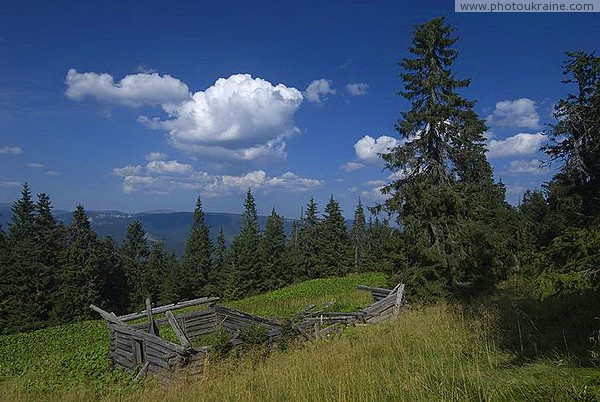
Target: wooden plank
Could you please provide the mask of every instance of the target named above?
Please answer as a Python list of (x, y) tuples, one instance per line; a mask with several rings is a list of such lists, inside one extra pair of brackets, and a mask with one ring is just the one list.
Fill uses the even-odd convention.
[(112, 356), (112, 361), (113, 359), (114, 364), (122, 367), (130, 371), (134, 369), (133, 363), (117, 356)]
[(171, 369), (171, 367), (168, 362), (169, 361), (150, 355), (147, 356), (147, 361), (151, 363), (153, 365), (169, 370)]
[(125, 326), (126, 326), (125, 322), (118, 317), (113, 313), (109, 313), (96, 306), (92, 304), (91, 303), (90, 308), (100, 314), (106, 321), (120, 325)]
[(150, 298), (146, 298), (145, 302), (146, 304), (147, 326), (147, 332), (151, 333), (157, 336), (159, 335), (159, 329), (153, 318), (153, 315)]
[[(195, 299), (171, 304), (157, 307), (151, 309), (152, 314), (157, 314), (172, 310), (204, 304), (218, 301), (220, 299), (217, 297), (204, 297)], [(147, 315), (147, 311), (145, 310), (138, 313), (133, 313), (124, 315), (117, 317), (124, 322), (144, 317)]]
[(146, 374), (148, 370), (149, 364), (148, 360), (141, 368), (138, 373), (134, 378), (133, 381), (134, 383), (138, 383)]
[(181, 327), (171, 311), (166, 311), (165, 315), (179, 340), (182, 346), (188, 348), (192, 345), (183, 329)]
[(276, 321), (253, 315), (218, 305), (214, 305), (214, 309), (217, 314), (233, 316), (244, 318), (254, 321), (260, 322), (271, 326), (275, 326), (280, 327), (280, 323)]
[(379, 292), (384, 292), (388, 294), (392, 291), (391, 289), (381, 288), (368, 286), (362, 285), (358, 285), (357, 288), (359, 290), (364, 290), (372, 292), (374, 291)]
[(122, 334), (131, 336), (133, 339), (142, 340), (148, 342), (152, 342), (156, 345), (159, 345), (169, 351), (174, 352), (185, 354), (189, 352), (189, 349), (165, 340), (155, 335), (147, 333), (143, 331), (134, 329), (130, 327), (125, 327), (111, 324), (113, 329), (118, 332)]

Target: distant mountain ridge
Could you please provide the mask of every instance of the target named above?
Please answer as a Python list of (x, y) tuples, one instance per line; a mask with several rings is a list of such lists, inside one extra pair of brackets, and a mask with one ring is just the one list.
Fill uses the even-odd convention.
[[(123, 241), (128, 225), (135, 219), (139, 220), (142, 224), (149, 240), (154, 241), (163, 240), (169, 250), (174, 250), (178, 256), (182, 255), (193, 219), (193, 212), (180, 212), (165, 210), (156, 210), (137, 213), (127, 213), (115, 210), (95, 211), (91, 210), (86, 212), (90, 219), (92, 227), (100, 237), (110, 236), (119, 243)], [(239, 231), (242, 220), (242, 214), (205, 212), (205, 221), (211, 229), (211, 237), (215, 240), (220, 229), (222, 228), (229, 243)], [(0, 203), (0, 224), (6, 233), (11, 219), (12, 213), (10, 204)], [(57, 220), (61, 221), (66, 225), (70, 224), (73, 212), (61, 210), (54, 210), (53, 214)], [(284, 223), (286, 234), (290, 233), (293, 220), (285, 218)], [(259, 224), (264, 227), (267, 217), (259, 216)]]

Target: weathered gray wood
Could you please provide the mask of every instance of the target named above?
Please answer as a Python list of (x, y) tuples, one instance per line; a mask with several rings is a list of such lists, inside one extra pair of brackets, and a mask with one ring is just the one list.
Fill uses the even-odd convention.
[(191, 346), (191, 343), (188, 338), (185, 332), (181, 327), (171, 311), (166, 311), (165, 314), (169, 322), (180, 342), (181, 346), (187, 348)]
[(145, 302), (146, 304), (147, 326), (147, 332), (151, 333), (158, 336), (159, 334), (159, 329), (153, 318), (153, 316), (150, 298), (146, 298)]
[(106, 321), (110, 322), (124, 326), (126, 326), (125, 322), (118, 317), (113, 313), (109, 313), (91, 303), (90, 308), (100, 314)]
[(189, 352), (189, 349), (165, 340), (153, 334), (146, 333), (146, 332), (127, 327), (111, 324), (113, 329), (118, 332), (130, 336), (134, 339), (140, 340), (144, 340), (147, 342), (153, 342), (156, 346), (160, 346), (169, 351), (185, 354)]
[[(157, 314), (172, 310), (204, 304), (218, 301), (220, 299), (217, 297), (204, 297), (200, 298), (171, 304), (157, 307), (151, 309), (153, 314)], [(147, 311), (145, 310), (138, 313), (134, 313), (123, 315), (118, 317), (121, 321), (125, 322), (136, 319), (145, 317), (147, 315)]]
[(389, 294), (392, 290), (390, 289), (374, 287), (363, 285), (358, 285), (357, 288), (359, 290), (364, 290), (372, 292), (374, 291), (379, 292), (385, 293)]
[(402, 301), (404, 293), (404, 289), (405, 287), (403, 283), (398, 289), (396, 293), (396, 297), (394, 305), (394, 315), (397, 316), (400, 310), (401, 304), (402, 306)]
[(149, 364), (148, 360), (140, 369), (138, 373), (134, 378), (133, 381), (134, 383), (138, 383), (146, 374), (148, 370)]
[(234, 317), (245, 318), (245, 319), (257, 322), (276, 327), (280, 327), (280, 323), (278, 321), (272, 320), (257, 316), (242, 312), (238, 310), (231, 309), (220, 305), (215, 305), (214, 309), (217, 314), (226, 315)]

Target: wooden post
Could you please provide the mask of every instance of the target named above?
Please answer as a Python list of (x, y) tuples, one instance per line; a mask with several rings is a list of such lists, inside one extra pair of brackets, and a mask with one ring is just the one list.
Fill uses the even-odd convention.
[(165, 314), (169, 322), (180, 342), (181, 346), (186, 348), (191, 347), (191, 343), (183, 330), (177, 321), (173, 314), (169, 309)]
[(127, 325), (121, 320), (113, 313), (109, 313), (96, 306), (92, 304), (91, 303), (90, 308), (97, 312), (107, 321), (118, 324), (123, 326)]
[(397, 291), (394, 306), (394, 316), (398, 316), (399, 312), (402, 302), (403, 295), (405, 286), (406, 285), (402, 284), (398, 287)]
[(314, 324), (314, 336), (315, 340), (320, 340), (321, 338), (320, 330), (320, 326), (318, 321), (317, 320)]
[(148, 327), (147, 332), (158, 336), (159, 334), (159, 329), (153, 318), (151, 302), (150, 298), (146, 298), (146, 310), (148, 323)]
[(149, 363), (150, 362), (146, 361), (137, 374), (133, 380), (134, 383), (138, 383), (146, 374), (148, 370), (149, 364)]

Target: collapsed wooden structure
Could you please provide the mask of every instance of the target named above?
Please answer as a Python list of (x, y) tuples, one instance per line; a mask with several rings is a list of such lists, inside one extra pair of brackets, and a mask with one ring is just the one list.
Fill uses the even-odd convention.
[[(231, 344), (240, 344), (239, 336), (251, 326), (264, 327), (271, 343), (282, 335), (282, 324), (278, 321), (257, 316), (216, 304), (219, 299), (212, 296), (196, 299), (153, 308), (147, 298), (145, 311), (119, 316), (105, 311), (94, 305), (89, 306), (106, 320), (109, 331), (109, 364), (111, 368), (119, 366), (133, 372), (137, 369), (136, 381), (148, 374), (152, 375), (165, 385), (169, 385), (172, 380), (180, 375), (197, 376), (203, 373), (209, 346), (194, 346), (205, 335), (221, 330), (227, 331)], [(320, 339), (349, 325), (379, 322), (393, 317), (402, 307), (404, 291), (404, 285), (400, 284), (393, 289), (386, 289), (363, 286), (357, 288), (371, 292), (374, 303), (360, 311), (349, 313), (316, 310), (314, 305), (309, 306), (293, 317), (291, 328), (298, 335), (310, 340)], [(161, 338), (159, 334), (160, 328), (167, 325), (171, 327), (180, 344)], [(196, 307), (196, 311), (173, 314), (174, 310), (182, 309), (187, 307)], [(163, 313), (165, 318), (154, 319), (155, 315)], [(144, 318), (144, 322), (134, 322)]]

